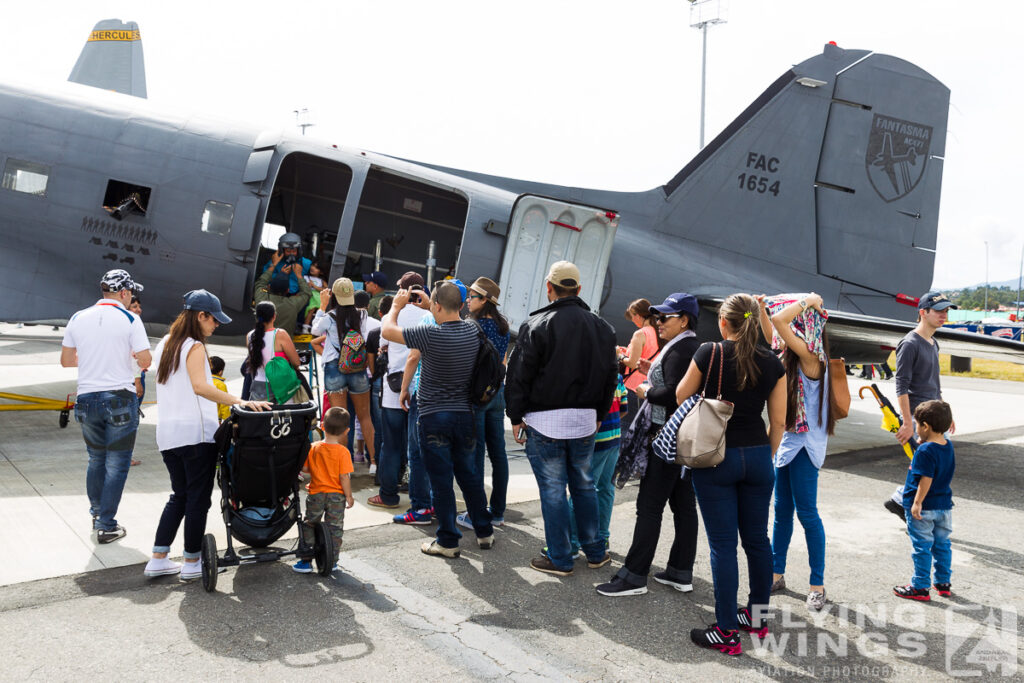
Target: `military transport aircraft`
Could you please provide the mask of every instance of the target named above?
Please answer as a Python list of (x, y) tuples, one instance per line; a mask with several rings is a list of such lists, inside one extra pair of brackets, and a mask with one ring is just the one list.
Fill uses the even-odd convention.
[[(331, 277), (381, 270), (394, 278), (412, 268), (434, 279), (453, 273), (463, 279), (490, 276), (502, 285), (502, 309), (515, 326), (545, 302), (541, 281), (550, 263), (564, 258), (577, 262), (583, 275), (583, 298), (615, 324), (624, 342), (631, 330), (621, 314), (629, 300), (689, 290), (709, 308), (731, 292), (819, 292), (832, 313), (833, 351), (853, 362), (878, 362), (916, 319), (916, 298), (932, 284), (949, 90), (922, 69), (895, 57), (825, 44), (823, 52), (787, 70), (672, 179), (646, 192), (599, 191), (481, 175), (158, 109), (147, 101), (139, 26), (110, 19), (96, 25), (68, 83), (54, 89), (0, 85), (0, 271), (7, 295), (0, 299), (0, 320), (62, 323), (76, 310), (95, 301), (100, 273), (120, 265), (145, 284), (146, 323), (167, 323), (180, 309), (182, 292), (201, 286), (218, 294), (236, 321), (229, 333), (248, 329), (254, 277), (269, 255), (260, 245), (264, 232), (288, 230), (303, 237), (305, 255), (332, 264)], [(1024, 343), (943, 330), (943, 350), (959, 355), (1024, 360)], [(700, 334), (717, 335), (713, 315), (704, 315)], [(895, 163), (902, 163), (900, 183), (888, 182)]]

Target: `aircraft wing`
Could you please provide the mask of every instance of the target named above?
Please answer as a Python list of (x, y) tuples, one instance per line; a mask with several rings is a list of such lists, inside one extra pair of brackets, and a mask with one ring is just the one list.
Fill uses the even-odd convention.
[[(829, 309), (828, 329), (830, 340), (832, 357), (845, 359), (848, 364), (877, 363), (884, 361), (902, 338), (916, 326), (915, 322), (889, 319)], [(942, 353), (963, 357), (986, 359), (1024, 364), (1024, 343), (991, 336), (942, 328), (934, 334)], [(701, 298), (701, 306), (714, 312), (722, 299)]]

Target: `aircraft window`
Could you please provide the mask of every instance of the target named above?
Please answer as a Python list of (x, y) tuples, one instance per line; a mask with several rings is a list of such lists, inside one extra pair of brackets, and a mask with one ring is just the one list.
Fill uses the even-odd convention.
[(132, 215), (145, 216), (150, 198), (151, 188), (116, 180), (109, 180), (103, 202), (103, 208), (117, 221)]
[(46, 195), (49, 172), (49, 167), (41, 164), (9, 158), (5, 164), (1, 183), (2, 188), (42, 197)]
[(202, 218), (201, 227), (203, 232), (220, 235), (226, 235), (230, 229), (233, 217), (233, 205), (229, 203), (224, 203), (211, 200), (206, 202)]

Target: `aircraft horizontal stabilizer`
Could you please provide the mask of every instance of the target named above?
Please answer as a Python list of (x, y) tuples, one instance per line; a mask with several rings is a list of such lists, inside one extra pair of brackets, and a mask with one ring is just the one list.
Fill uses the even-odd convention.
[(69, 81), (143, 98), (147, 97), (144, 61), (139, 27), (136, 22), (123, 23), (118, 19), (109, 19), (98, 22), (91, 32), (69, 77)]

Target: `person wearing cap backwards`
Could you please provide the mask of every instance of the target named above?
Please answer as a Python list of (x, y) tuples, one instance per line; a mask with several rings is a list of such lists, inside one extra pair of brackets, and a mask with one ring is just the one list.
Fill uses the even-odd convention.
[(75, 419), (80, 423), (89, 458), (86, 481), (92, 524), (99, 543), (106, 544), (123, 537), (127, 532), (115, 519), (130, 465), (139, 421), (139, 401), (134, 386), (135, 366), (145, 371), (151, 364), (149, 341), (140, 318), (127, 311), (132, 295), (143, 292), (143, 286), (133, 281), (127, 270), (116, 269), (107, 272), (100, 281), (102, 297), (94, 306), (76, 312), (70, 319), (63, 338), (60, 362), (63, 367), (78, 367), (78, 378)]
[[(156, 441), (169, 474), (172, 492), (165, 506), (156, 531), (152, 557), (144, 569), (144, 576), (153, 577), (180, 573), (182, 580), (201, 577), (201, 544), (210, 503), (217, 458), (214, 435), (218, 427), (217, 404), (238, 405), (251, 410), (270, 410), (270, 404), (264, 401), (244, 401), (214, 386), (209, 359), (204, 343), (219, 325), (230, 323), (231, 319), (223, 313), (219, 299), (207, 290), (199, 289), (184, 294), (183, 308), (155, 349), (158, 418)], [(183, 519), (184, 521), (184, 566), (166, 558)]]
[[(918, 305), (918, 325), (897, 344), (895, 381), (896, 385), (897, 403), (903, 422), (895, 437), (902, 446), (914, 435), (913, 413), (916, 407), (927, 400), (942, 400), (939, 370), (939, 345), (934, 339), (934, 333), (946, 323), (948, 316), (948, 309), (958, 309), (942, 292), (932, 291), (922, 295)], [(884, 507), (901, 518), (905, 519), (905, 512), (902, 505), (903, 487), (899, 486), (891, 498), (884, 502)], [(955, 422), (949, 432), (955, 432)]]
[(377, 271), (368, 274), (364, 274), (363, 278), (365, 291), (371, 296), (367, 309), (368, 314), (374, 318), (380, 320), (381, 316), (379, 310), (381, 301), (386, 295), (386, 289), (388, 285), (388, 281), (387, 277), (384, 273)]
[(570, 555), (570, 531), (566, 486), (572, 495), (579, 539), (591, 568), (603, 567), (611, 560), (598, 533), (598, 507), (591, 466), (597, 428), (611, 407), (618, 374), (614, 331), (609, 324), (593, 313), (580, 297), (581, 277), (578, 268), (568, 261), (552, 263), (545, 282), (549, 305), (532, 313), (520, 328), (515, 347), (509, 359), (505, 390), (506, 409), (517, 443), (526, 443), (526, 452), (539, 486), (547, 552), (531, 561), (531, 567), (537, 571), (565, 576), (573, 572), (573, 559)]

